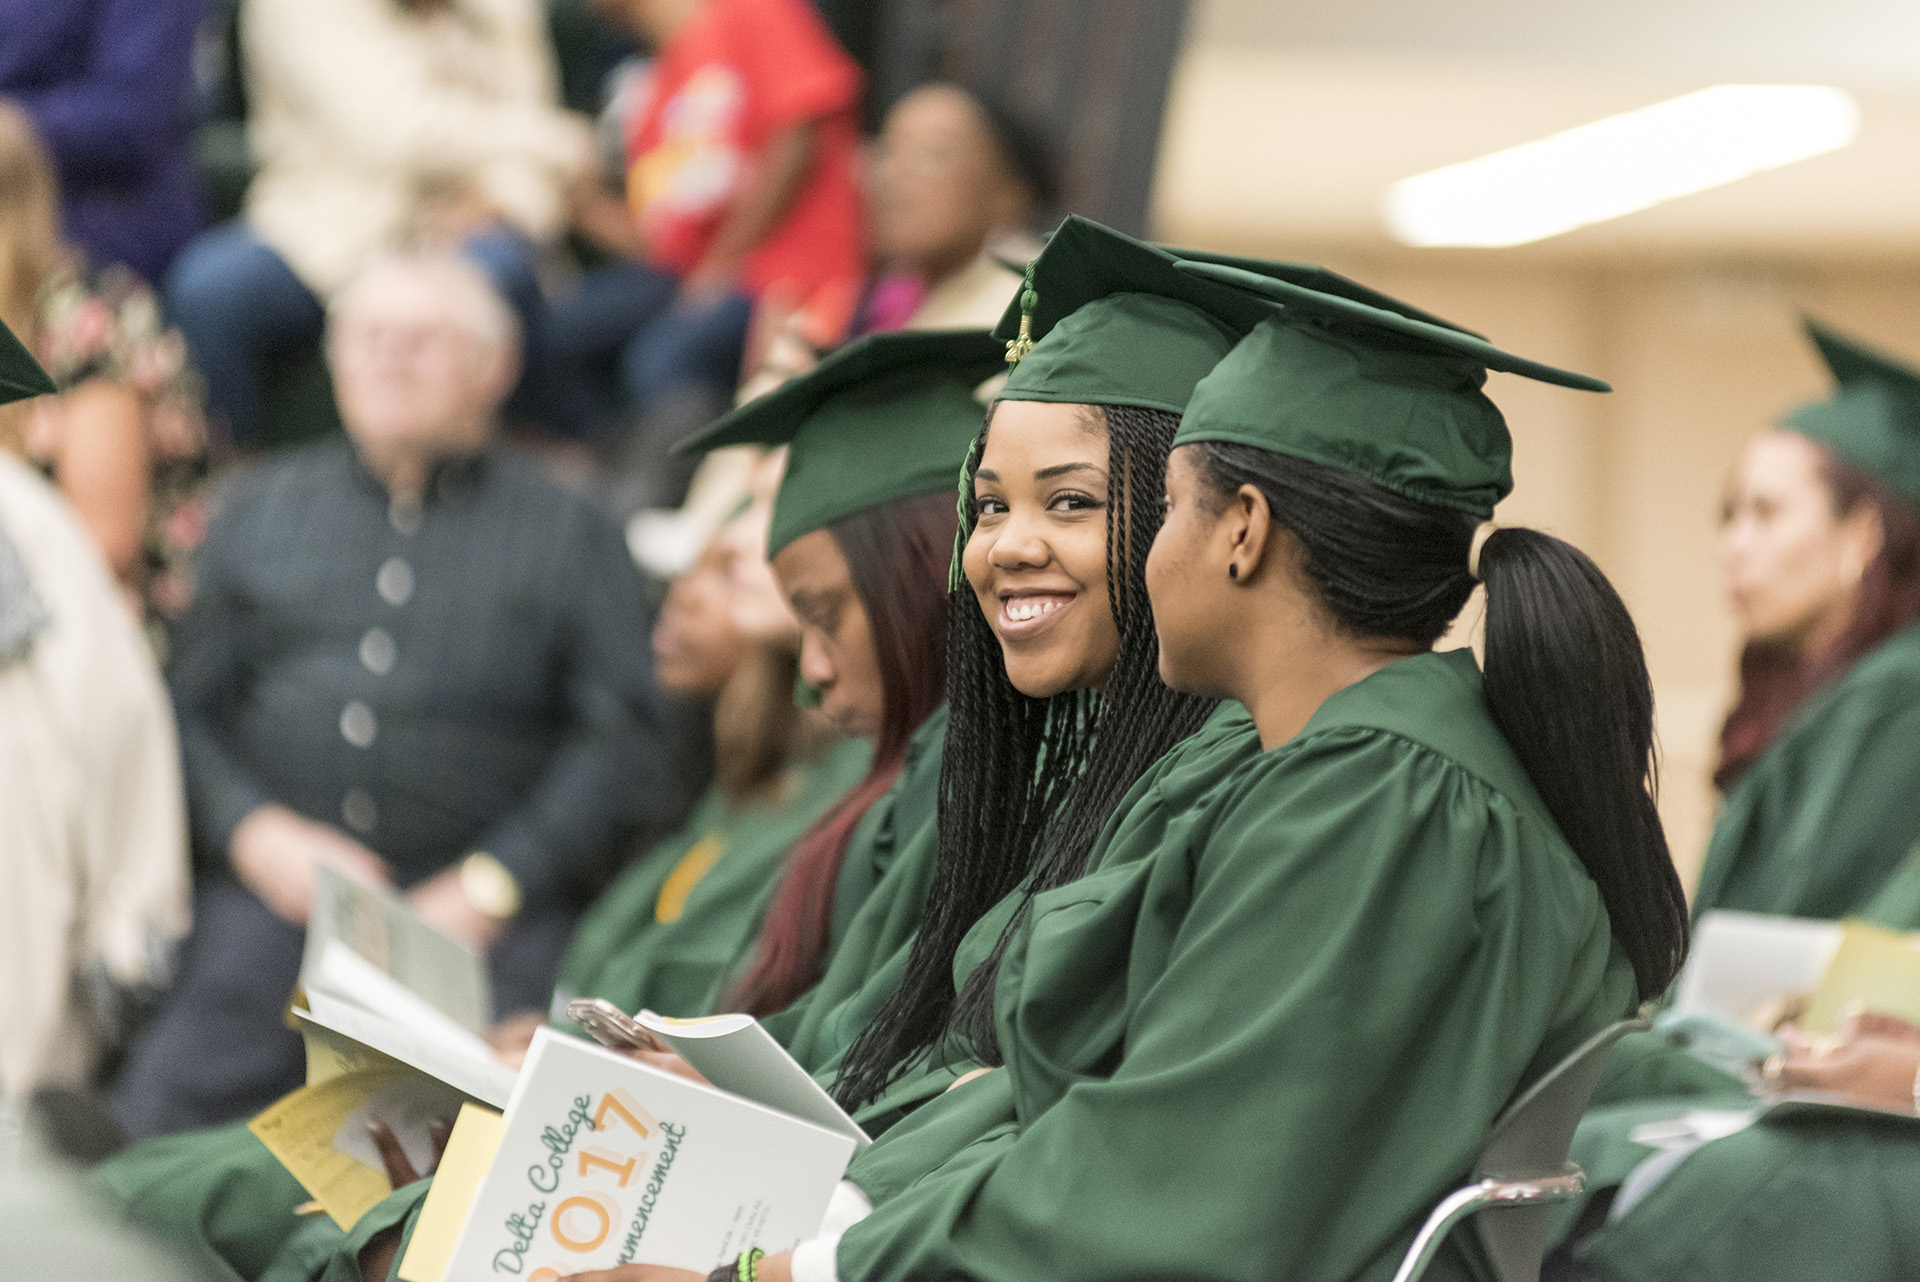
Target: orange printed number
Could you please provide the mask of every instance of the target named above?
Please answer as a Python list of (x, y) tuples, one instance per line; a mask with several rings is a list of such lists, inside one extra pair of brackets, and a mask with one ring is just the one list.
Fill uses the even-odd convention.
[[(567, 1198), (558, 1205), (550, 1222), (550, 1231), (555, 1241), (566, 1250), (578, 1253), (592, 1252), (607, 1239), (619, 1210), (601, 1194), (587, 1193)], [(586, 1234), (579, 1234), (582, 1214), (596, 1226)]]
[(590, 1166), (614, 1173), (619, 1186), (625, 1188), (632, 1176), (637, 1162), (637, 1157), (629, 1157), (622, 1163), (619, 1155), (597, 1147), (587, 1147), (579, 1153), (579, 1172), (582, 1177), (587, 1176)]
[(624, 1089), (617, 1087), (603, 1095), (593, 1118), (594, 1126), (597, 1131), (605, 1131), (607, 1127), (607, 1113), (613, 1112), (642, 1138), (647, 1137), (658, 1124), (657, 1120), (634, 1100)]

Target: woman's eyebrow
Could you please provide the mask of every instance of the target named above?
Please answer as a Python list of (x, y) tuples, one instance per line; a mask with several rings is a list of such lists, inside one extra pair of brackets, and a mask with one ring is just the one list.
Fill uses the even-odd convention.
[(1037, 470), (1034, 474), (1035, 480), (1047, 480), (1078, 471), (1085, 471), (1096, 472), (1100, 470), (1093, 464), (1086, 462), (1075, 462), (1057, 465)]
[(996, 482), (1000, 479), (996, 471), (982, 468), (975, 471), (975, 478), (978, 480), (984, 480)]

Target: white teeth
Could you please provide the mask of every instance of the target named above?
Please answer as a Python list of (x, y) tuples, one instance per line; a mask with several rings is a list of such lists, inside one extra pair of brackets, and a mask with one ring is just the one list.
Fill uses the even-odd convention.
[(1052, 600), (1035, 601), (1025, 600), (1012, 600), (1007, 603), (1006, 612), (1010, 620), (1017, 622), (1026, 621), (1043, 616), (1058, 608), (1059, 603)]

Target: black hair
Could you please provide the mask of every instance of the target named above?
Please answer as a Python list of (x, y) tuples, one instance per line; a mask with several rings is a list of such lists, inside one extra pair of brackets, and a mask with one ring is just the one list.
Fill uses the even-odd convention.
[[(1501, 527), (1485, 538), (1479, 563), (1486, 594), (1483, 692), (1487, 707), (1568, 843), (1593, 877), (1608, 911), (1612, 932), (1631, 960), (1643, 1000), (1664, 992), (1686, 957), (1688, 910), (1657, 813), (1652, 688), (1637, 631), (1624, 602), (1589, 557), (1565, 542), (1531, 529)], [(1264, 495), (1275, 522), (1292, 534), (1304, 552), (1302, 571), (1332, 623), (1353, 636), (1404, 640), (1428, 648), (1443, 634), (1475, 588), (1467, 563), (1478, 520), (1468, 514), (1406, 498), (1352, 472), (1245, 445), (1205, 442), (1202, 476), (1214, 505), (1248, 484)]]
[(893, 500), (839, 518), (826, 526), (846, 562), (854, 592), (866, 614), (883, 690), (881, 719), (869, 773), (794, 844), (761, 927), (749, 969), (729, 988), (725, 1007), (761, 1016), (784, 1008), (820, 979), (828, 958), (834, 890), (852, 835), (871, 807), (900, 777), (910, 736), (936, 710), (945, 684), (945, 604), (942, 593), (958, 515), (949, 494), (932, 494)]
[[(947, 683), (950, 719), (941, 768), (938, 820), (939, 853), (925, 915), (912, 945), (903, 982), (849, 1049), (834, 1093), (848, 1108), (872, 1099), (922, 1054), (948, 1038), (958, 1039), (981, 1063), (1001, 1063), (991, 999), (1001, 960), (1034, 895), (1080, 877), (1099, 834), (1123, 795), (1156, 760), (1202, 725), (1216, 702), (1172, 691), (1158, 677), (1158, 645), (1145, 587), (1145, 560), (1162, 520), (1165, 465), (1179, 417), (1164, 410), (1102, 406), (1109, 449), (1107, 508), (1107, 584), (1120, 645), (1106, 688), (1031, 699), (1013, 687), (1007, 676), (1002, 651), (970, 587), (963, 584), (949, 594)], [(1024, 897), (993, 949), (956, 992), (953, 959), (964, 935), (999, 901), (1018, 890)], [(976, 514), (970, 481), (985, 448), (985, 431), (968, 457), (962, 494), (968, 529)]]

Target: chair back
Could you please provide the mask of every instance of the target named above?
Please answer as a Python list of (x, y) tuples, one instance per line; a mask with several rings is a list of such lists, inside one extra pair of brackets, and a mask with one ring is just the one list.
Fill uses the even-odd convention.
[[(1651, 1027), (1645, 1017), (1619, 1021), (1596, 1033), (1525, 1090), (1497, 1120), (1474, 1173), (1476, 1180), (1522, 1181), (1560, 1176), (1565, 1171), (1572, 1139), (1613, 1047), (1628, 1033)], [(1546, 1204), (1506, 1208), (1473, 1216), (1473, 1227), (1500, 1282), (1537, 1282), (1547, 1243), (1550, 1211)]]

